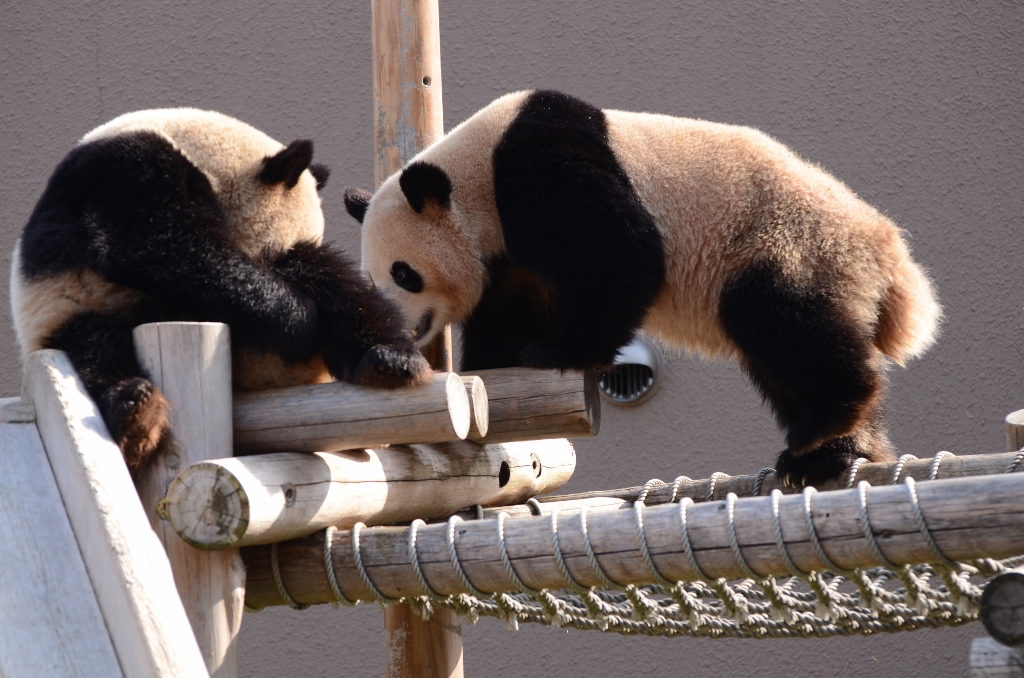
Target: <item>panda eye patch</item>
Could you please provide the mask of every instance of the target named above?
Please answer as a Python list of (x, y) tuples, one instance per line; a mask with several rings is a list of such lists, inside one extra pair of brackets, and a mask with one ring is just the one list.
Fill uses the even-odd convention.
[(410, 265), (401, 261), (394, 263), (391, 269), (391, 275), (397, 285), (406, 290), (414, 293), (418, 293), (422, 291), (424, 287), (424, 283), (422, 278), (418, 272), (413, 269)]

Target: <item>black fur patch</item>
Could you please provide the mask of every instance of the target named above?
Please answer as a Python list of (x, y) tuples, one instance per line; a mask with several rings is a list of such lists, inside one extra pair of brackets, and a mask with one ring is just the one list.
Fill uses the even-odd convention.
[[(521, 347), (520, 357), (525, 365), (560, 369), (593, 367), (611, 364), (618, 349), (632, 339), (664, 281), (664, 251), (654, 219), (644, 208), (629, 179), (609, 146), (605, 116), (601, 110), (557, 91), (538, 91), (529, 97), (495, 149), (493, 158), (496, 200), (510, 261), (535, 275), (550, 291), (555, 303), (556, 333)], [(531, 323), (544, 313), (527, 316)]]
[(429, 367), (404, 328), (404, 319), (395, 305), (364, 279), (356, 266), (330, 245), (302, 242), (286, 252), (275, 257), (272, 263), (274, 271), (315, 302), (320, 318), (320, 337), (318, 347), (330, 372), (336, 377), (360, 383), (388, 387), (408, 384), (429, 374)]
[(414, 211), (418, 213), (422, 212), (428, 201), (435, 201), (440, 207), (445, 208), (449, 207), (452, 185), (449, 177), (441, 168), (426, 162), (418, 161), (411, 164), (405, 168), (399, 178), (400, 187)]
[(330, 167), (321, 163), (314, 163), (310, 165), (309, 169), (316, 182), (316, 190), (319, 191), (325, 187), (331, 173)]
[(533, 273), (512, 263), (506, 255), (487, 262), (488, 281), (480, 301), (463, 325), (463, 351), (461, 369), (469, 371), (522, 365), (521, 351), (524, 347), (539, 341), (554, 341), (558, 335), (558, 327), (552, 290)]
[(297, 183), (303, 171), (310, 167), (313, 156), (313, 142), (309, 140), (296, 140), (273, 156), (266, 157), (263, 161), (263, 168), (258, 177), (261, 182), (268, 185), (283, 183), (289, 189), (293, 188)]
[(834, 469), (842, 470), (855, 456), (871, 456), (872, 450), (859, 448), (856, 439), (848, 436), (874, 417), (885, 384), (872, 349), (871, 337), (864, 335), (844, 314), (837, 302), (821, 289), (802, 288), (786, 280), (776, 266), (764, 262), (736, 276), (724, 289), (718, 307), (723, 327), (742, 352), (742, 365), (773, 411), (780, 425), (786, 429), (788, 448), (778, 460), (788, 473), (807, 476), (810, 472), (795, 461), (806, 456), (807, 467), (817, 465), (826, 478)]
[(347, 212), (361, 224), (364, 220), (372, 195), (371, 193), (363, 189), (351, 187), (346, 187), (344, 191), (343, 198)]

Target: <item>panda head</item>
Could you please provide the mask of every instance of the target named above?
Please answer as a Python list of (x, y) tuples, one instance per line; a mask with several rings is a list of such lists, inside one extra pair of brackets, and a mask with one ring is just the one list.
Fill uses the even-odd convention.
[(418, 160), (391, 177), (373, 195), (358, 189), (345, 189), (345, 202), (348, 212), (362, 224), (362, 265), (375, 286), (401, 307), (417, 345), (426, 345), (447, 323), (463, 321), (480, 300), (483, 290), (485, 271), (474, 237), (472, 221), (467, 218), (457, 200), (457, 191), (447, 173), (435, 164)]
[(250, 256), (255, 257), (265, 250), (282, 251), (303, 240), (321, 241), (324, 223), (318, 192), (325, 184), (330, 172), (326, 166), (312, 164), (313, 146), (309, 140), (297, 140), (286, 146), (247, 124), (221, 113), (186, 108), (137, 111), (121, 116), (87, 134), (79, 143), (83, 144), (124, 134), (144, 132), (159, 135), (205, 175), (217, 196), (224, 213), (227, 231), (224, 235), (234, 245)]

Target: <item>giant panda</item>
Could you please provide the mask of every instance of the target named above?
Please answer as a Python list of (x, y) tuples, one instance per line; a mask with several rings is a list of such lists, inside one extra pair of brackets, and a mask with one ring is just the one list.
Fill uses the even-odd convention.
[(735, 356), (786, 432), (787, 448), (778, 456), (776, 471), (791, 484), (814, 484), (837, 477), (859, 457), (878, 462), (894, 458), (881, 415), (885, 358), (900, 364), (926, 350), (933, 342), (941, 312), (927, 276), (911, 258), (901, 229), (832, 176), (755, 129), (676, 117), (601, 109), (556, 91), (527, 91), (503, 95), (415, 157), (373, 194), (348, 188), (344, 197), (349, 213), (362, 223), (362, 264), (376, 286), (402, 308), (418, 343), (425, 344), (449, 322), (463, 323), (463, 370), (522, 365), (540, 368), (575, 369), (606, 366), (638, 330), (705, 356)]
[(184, 108), (128, 113), (86, 134), (57, 166), (14, 249), (10, 290), (15, 327), (23, 356), (41, 348), (66, 351), (134, 473), (144, 466), (168, 435), (167, 403), (135, 357), (131, 330), (141, 323), (172, 320), (221, 321), (231, 326), (234, 386), (251, 389), (330, 380), (332, 376), (364, 384), (395, 387), (424, 379), (430, 370), (407, 332), (399, 310), (367, 283), (355, 265), (322, 240), (324, 223), (318, 192), (330, 174), (326, 166), (312, 164), (313, 143), (302, 139), (285, 146), (245, 123), (220, 113)]

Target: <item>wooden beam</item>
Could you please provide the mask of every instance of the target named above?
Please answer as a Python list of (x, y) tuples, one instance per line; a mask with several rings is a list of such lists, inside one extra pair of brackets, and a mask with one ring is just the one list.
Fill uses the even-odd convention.
[(596, 436), (600, 428), (600, 401), (596, 377), (590, 372), (543, 370), (518, 367), (464, 373), (464, 376), (477, 376), (482, 379), (487, 390), (489, 408), (487, 433), (483, 436), (470, 436), (478, 442), (491, 443), (565, 437), (570, 438)]
[[(438, 443), (464, 439), (469, 432), (472, 415), (466, 389), (458, 375), (446, 372), (434, 375), (431, 381), (420, 386), (393, 390), (357, 386), (341, 382), (304, 385), (264, 391), (237, 393), (234, 406), (234, 438), (237, 449), (247, 453), (289, 451), (308, 452), (366, 448), (391, 444)], [(487, 397), (481, 384), (479, 385), (480, 396)]]
[(158, 503), (181, 468), (211, 458), (223, 458), (232, 455), (232, 406), (230, 341), (228, 326), (218, 323), (151, 323), (134, 329), (135, 346), (141, 362), (170, 403), (171, 445), (143, 474), (139, 482), (139, 493), (153, 528), (167, 551), (176, 585), (210, 674), (217, 678), (234, 678), (237, 674), (237, 638), (243, 611), (245, 571), (238, 551), (234, 549), (215, 552), (200, 552), (181, 540), (157, 512)]
[[(855, 482), (865, 481), (874, 486), (891, 484), (898, 469), (900, 482), (909, 477), (917, 481), (932, 480), (932, 472), (936, 471), (935, 480), (1005, 473), (1017, 453), (995, 453), (997, 454), (946, 455), (936, 463), (935, 458), (910, 459), (902, 463), (896, 462), (865, 463), (858, 468)], [(649, 489), (646, 501), (648, 505), (667, 503), (675, 496), (676, 500), (687, 497), (695, 501), (722, 500), (730, 493), (743, 497), (751, 497), (758, 481), (758, 475), (729, 476), (724, 475), (719, 477), (681, 480), (677, 483), (670, 479), (666, 483), (655, 485)], [(634, 486), (625, 488), (592, 491), (563, 495), (555, 495), (539, 498), (539, 502), (560, 501), (601, 497), (612, 497), (633, 503), (641, 493), (645, 486)], [(788, 495), (803, 489), (787, 486), (772, 472), (762, 477), (760, 495), (767, 496), (776, 488)], [(834, 481), (820, 485), (819, 490), (845, 489), (849, 481), (849, 477), (842, 477)]]
[(38, 432), (32, 423), (0, 424), (0, 579), (3, 589), (0, 611), (0, 676), (61, 676), (71, 678), (87, 678), (98, 675), (118, 677), (123, 675)]
[(516, 503), (540, 493), (554, 491), (566, 483), (573, 473), (576, 458), (571, 444), (564, 439), (531, 443), (512, 443), (481, 446), (467, 441), (435, 445), (393, 446), (388, 448), (312, 454), (282, 453), (204, 461), (184, 469), (170, 486), (162, 510), (181, 539), (202, 550), (270, 543), (300, 537), (328, 527), (351, 528), (357, 521), (372, 525), (444, 517), (471, 505)]
[[(943, 555), (957, 562), (982, 557), (1003, 558), (1021, 554), (1024, 542), (1024, 473), (917, 483), (916, 494), (928, 528)], [(864, 534), (860, 519), (860, 495), (857, 489), (817, 493), (811, 500), (811, 515), (817, 536), (827, 556), (842, 569), (873, 567), (880, 564)], [(897, 565), (933, 562), (937, 559), (919, 528), (907, 485), (866, 488), (866, 501), (871, 530), (885, 556)], [(597, 560), (607, 577), (621, 585), (654, 583), (654, 578), (640, 550), (634, 512), (612, 508), (591, 510), (586, 519), (587, 533)], [(421, 587), (409, 560), (409, 527), (373, 527), (361, 531), (360, 552), (367, 575), (385, 597), (420, 595)], [(508, 518), (504, 523), (505, 546), (515, 570), (526, 585), (535, 589), (566, 587), (566, 581), (553, 554), (550, 516)], [(746, 576), (731, 547), (723, 502), (690, 504), (686, 510), (690, 546), (701, 569), (710, 578), (738, 579)], [(789, 575), (786, 559), (775, 544), (772, 497), (737, 499), (734, 506), (735, 537), (747, 565), (759, 575)], [(456, 549), (467, 577), (480, 589), (491, 592), (516, 590), (502, 562), (497, 519), (463, 521), (456, 532)], [(699, 578), (687, 557), (681, 530), (681, 505), (671, 504), (644, 508), (643, 522), (647, 545), (657, 572), (670, 581), (689, 581)], [(325, 573), (322, 535), (280, 544), (278, 554), (284, 583), (291, 596), (300, 603), (323, 603), (335, 600)], [(419, 527), (416, 543), (420, 566), (427, 582), (440, 595), (466, 592), (451, 563), (445, 523)], [(799, 571), (808, 572), (827, 567), (817, 556), (807, 526), (803, 495), (781, 496), (778, 512), (787, 553)], [(559, 545), (569, 571), (581, 586), (602, 586), (602, 579), (589, 563), (579, 511), (558, 520)], [(337, 581), (348, 599), (373, 600), (356, 567), (351, 532), (335, 532), (331, 549)], [(254, 547), (244, 550), (250, 574), (250, 604), (280, 604), (272, 582), (267, 577), (266, 552)]]
[(207, 670), (176, 589), (168, 558), (154, 534), (117, 445), (112, 441), (100, 414), (66, 355), (60, 351), (45, 350), (32, 353), (25, 362), (24, 391), (34, 404), (40, 435), (120, 664), (126, 678), (161, 676), (189, 677), (207, 675)]

